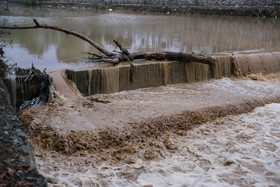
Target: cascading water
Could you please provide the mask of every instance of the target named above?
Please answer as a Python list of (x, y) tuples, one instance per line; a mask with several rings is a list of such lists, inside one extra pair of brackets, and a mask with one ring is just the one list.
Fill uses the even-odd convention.
[(91, 95), (91, 89), (92, 91), (91, 86), (92, 72), (92, 70), (88, 70), (89, 79), (88, 80), (88, 95)]
[(215, 63), (211, 66), (205, 64), (194, 62), (166, 61), (157, 61), (135, 62), (132, 68), (126, 64), (113, 67), (105, 67), (88, 70), (66, 70), (67, 78), (76, 84), (78, 89), (81, 93), (86, 95), (115, 93), (126, 90), (133, 90), (141, 88), (154, 87), (172, 84), (198, 82), (213, 78), (218, 79), (235, 75), (240, 75), (240, 76), (252, 74), (266, 74), (280, 72), (280, 52), (276, 51), (276, 52), (250, 53), (244, 53), (221, 54), (211, 57), (215, 59)]
[(261, 73), (266, 74), (279, 72), (280, 70), (280, 54), (277, 50), (276, 52), (270, 52), (262, 53), (250, 54), (244, 55), (246, 54), (235, 54), (233, 57), (234, 63), (239, 74), (244, 76), (251, 74), (257, 74)]
[(111, 68), (107, 68), (101, 69), (102, 85), (102, 89), (103, 93), (112, 93), (119, 92), (119, 69), (116, 67), (109, 67)]

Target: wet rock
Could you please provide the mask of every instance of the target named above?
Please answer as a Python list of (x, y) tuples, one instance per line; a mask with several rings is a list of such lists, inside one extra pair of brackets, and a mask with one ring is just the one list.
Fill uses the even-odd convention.
[(30, 142), (28, 140), (24, 130), (19, 121), (11, 104), (9, 95), (5, 86), (1, 78), (0, 79), (0, 142), (0, 176), (1, 180), (0, 182), (0, 186), (47, 186), (46, 180), (43, 176), (38, 173), (35, 162)]

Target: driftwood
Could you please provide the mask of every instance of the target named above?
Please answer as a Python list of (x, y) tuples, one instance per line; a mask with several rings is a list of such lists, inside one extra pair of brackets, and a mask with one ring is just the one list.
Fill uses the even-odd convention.
[(120, 50), (120, 52), (110, 52), (100, 46), (94, 41), (87, 37), (77, 32), (55, 26), (51, 26), (43, 24), (39, 24), (37, 20), (33, 19), (35, 26), (24, 27), (12, 26), (13, 27), (0, 26), (1, 29), (36, 29), (40, 28), (49, 29), (60, 31), (77, 37), (87, 42), (94, 47), (104, 55), (100, 55), (93, 53), (88, 53), (91, 57), (92, 62), (104, 62), (114, 64), (114, 65), (124, 61), (143, 60), (172, 60), (190, 62), (195, 62), (207, 64), (211, 65), (214, 63), (214, 59), (200, 54), (191, 53), (171, 52), (153, 52), (133, 53), (129, 53), (127, 49), (123, 47), (120, 43), (115, 40), (114, 41), (116, 45)]

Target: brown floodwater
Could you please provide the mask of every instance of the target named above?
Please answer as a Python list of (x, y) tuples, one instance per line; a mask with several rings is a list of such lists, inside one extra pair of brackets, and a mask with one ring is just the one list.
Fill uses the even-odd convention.
[[(1, 24), (22, 26), (33, 25), (32, 18), (36, 17), (39, 22), (44, 24), (55, 25), (77, 31), (89, 37), (108, 50), (115, 50), (113, 39), (117, 40), (132, 52), (139, 51), (169, 51), (196, 52), (208, 54), (233, 51), (256, 50), (279, 49), (280, 33), (280, 20), (271, 18), (257, 18), (218, 16), (195, 15), (165, 15), (142, 13), (138, 12), (100, 11), (89, 9), (79, 9), (75, 8), (67, 9), (34, 8), (8, 4), (10, 11), (1, 11)], [(74, 37), (55, 31), (39, 29), (33, 30), (13, 30), (8, 40), (12, 40), (12, 45), (6, 46), (5, 51), (10, 63), (17, 63), (22, 67), (30, 67), (32, 63), (39, 68), (53, 69), (75, 67), (83, 65), (90, 66), (95, 66), (84, 62), (87, 61), (81, 57), (88, 57), (81, 52), (95, 51), (90, 45), (83, 41)]]
[[(107, 104), (92, 102), (81, 96), (76, 91), (63, 77), (54, 83), (58, 93), (56, 99), (44, 106), (28, 108), (20, 113), (20, 119), (31, 141), (39, 171), (46, 177), (50, 187), (60, 186), (65, 187), (125, 186), (138, 187), (150, 186), (157, 187), (184, 186), (203, 187), (208, 186), (279, 186), (280, 166), (280, 131), (279, 127), (280, 117), (280, 103), (269, 104), (251, 111), (253, 107), (280, 101), (280, 74), (271, 74), (266, 76), (260, 75), (253, 75), (239, 79), (232, 79), (226, 78), (191, 84), (179, 84), (152, 88), (148, 88), (104, 95), (96, 95), (99, 99), (112, 102)], [(55, 72), (52, 76), (57, 77), (64, 75)], [(218, 117), (213, 121), (213, 115)], [(246, 114), (239, 113), (250, 112)]]

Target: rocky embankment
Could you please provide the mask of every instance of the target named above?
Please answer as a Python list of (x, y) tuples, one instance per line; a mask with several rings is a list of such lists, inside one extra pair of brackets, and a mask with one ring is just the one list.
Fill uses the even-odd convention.
[(37, 169), (32, 151), (32, 148), (23, 128), (19, 121), (13, 108), (11, 104), (9, 95), (6, 88), (1, 79), (0, 80), (0, 154), (0, 186), (47, 186), (46, 180), (43, 176), (39, 174)]
[[(278, 0), (235, 0), (155, 0), (151, 1), (143, 0), (61, 0), (57, 1), (57, 0), (30, 1), (26, 0), (24, 4), (37, 5), (51, 7), (64, 8), (68, 7), (75, 8), (79, 7), (88, 8), (109, 8), (123, 10), (129, 10), (145, 12), (158, 12), (171, 14), (172, 13), (198, 14), (217, 15), (231, 15), (240, 16), (271, 17), (276, 17), (276, 18), (280, 16), (280, 4)], [(12, 0), (15, 2), (24, 2), (19, 0)]]

